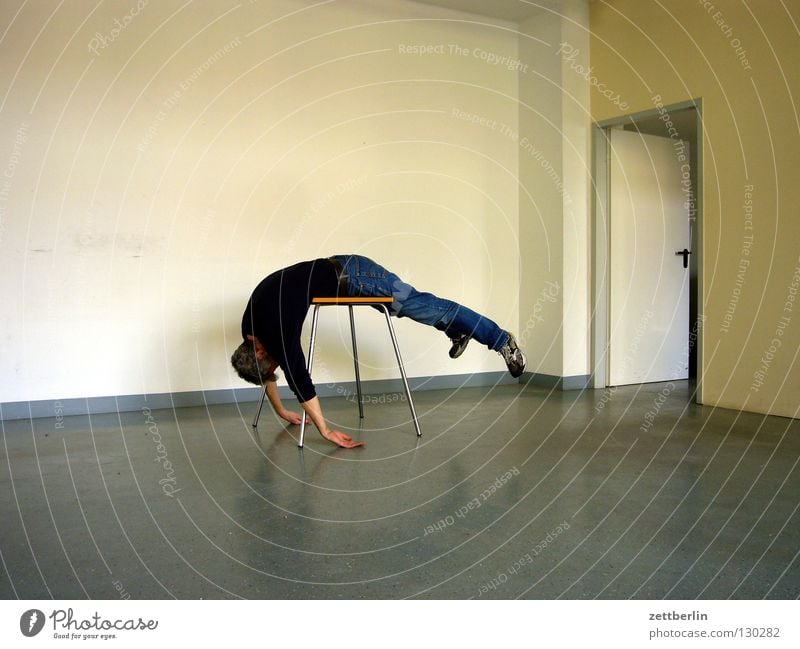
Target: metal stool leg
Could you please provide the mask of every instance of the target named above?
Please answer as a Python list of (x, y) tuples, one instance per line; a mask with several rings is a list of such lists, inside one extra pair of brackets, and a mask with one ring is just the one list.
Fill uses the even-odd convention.
[(363, 403), (358, 356), (356, 338), (354, 318), (353, 309), (352, 305), (348, 305), (350, 321), (352, 342), (354, 361), (359, 413), (359, 418), (364, 419), (363, 407)]
[(416, 431), (418, 437), (421, 436), (421, 432), (410, 389), (407, 380), (398, 344), (388, 310), (385, 305), (381, 304), (380, 306), (384, 312), (397, 359), (404, 387), (409, 404)]
[(261, 396), (255, 417), (254, 418), (252, 425), (253, 428), (256, 428), (258, 423), (266, 395), (266, 389), (267, 387), (265, 383), (262, 391)]
[[(316, 334), (319, 310), (319, 305), (315, 305), (313, 315), (309, 349), (308, 368), (309, 375), (311, 372), (312, 368)], [(298, 443), (299, 448), (303, 448), (304, 440), (304, 435), (306, 424), (306, 413), (301, 413), (302, 418), (299, 445)]]

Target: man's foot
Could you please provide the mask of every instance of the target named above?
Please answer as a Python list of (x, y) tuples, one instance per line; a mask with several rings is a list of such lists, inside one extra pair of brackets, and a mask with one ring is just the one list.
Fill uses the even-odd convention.
[(451, 338), (452, 346), (449, 352), (449, 356), (453, 359), (457, 358), (463, 353), (467, 346), (470, 340), (470, 336), (466, 335), (459, 335)]
[(526, 357), (518, 346), (513, 334), (509, 333), (509, 338), (505, 345), (498, 351), (503, 357), (507, 365), (509, 371), (514, 378), (521, 376), (525, 369), (526, 363)]

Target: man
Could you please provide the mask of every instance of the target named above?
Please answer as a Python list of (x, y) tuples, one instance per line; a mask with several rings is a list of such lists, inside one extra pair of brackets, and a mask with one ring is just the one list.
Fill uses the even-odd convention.
[(284, 408), (277, 389), (275, 371), (279, 366), (283, 370), (291, 390), (296, 395), (304, 410), (324, 438), (342, 447), (351, 448), (364, 444), (344, 433), (332, 429), (327, 425), (307, 367), (301, 344), (301, 330), (312, 299), (316, 297), (394, 297), (389, 310), (391, 315), (410, 318), (418, 322), (432, 326), (448, 335), (452, 343), (449, 356), (458, 359), (472, 338), (502, 355), (512, 376), (519, 377), (524, 371), (526, 359), (512, 335), (487, 318), (457, 303), (418, 291), (395, 275), (368, 258), (356, 255), (338, 255), (331, 258), (302, 262), (275, 272), (260, 282), (253, 292), (241, 320), (243, 341), (230, 360), (241, 378), (259, 386), (266, 384), (267, 397), (277, 415), (292, 424), (302, 424), (301, 416)]

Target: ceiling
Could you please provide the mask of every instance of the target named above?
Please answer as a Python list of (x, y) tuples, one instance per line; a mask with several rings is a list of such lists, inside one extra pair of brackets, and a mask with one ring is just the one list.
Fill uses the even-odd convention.
[(561, 5), (561, 0), (417, 0), (422, 3), (457, 10), (512, 22), (519, 23), (535, 15), (545, 9), (556, 9)]

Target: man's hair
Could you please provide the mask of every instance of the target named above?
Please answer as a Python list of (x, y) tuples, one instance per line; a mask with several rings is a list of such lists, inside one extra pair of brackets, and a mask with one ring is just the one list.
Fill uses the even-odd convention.
[(256, 385), (261, 386), (267, 381), (274, 381), (278, 379), (274, 373), (269, 374), (268, 369), (272, 360), (268, 357), (260, 362), (256, 357), (254, 343), (249, 341), (244, 341), (234, 352), (231, 358), (231, 362), (239, 377), (248, 382)]

